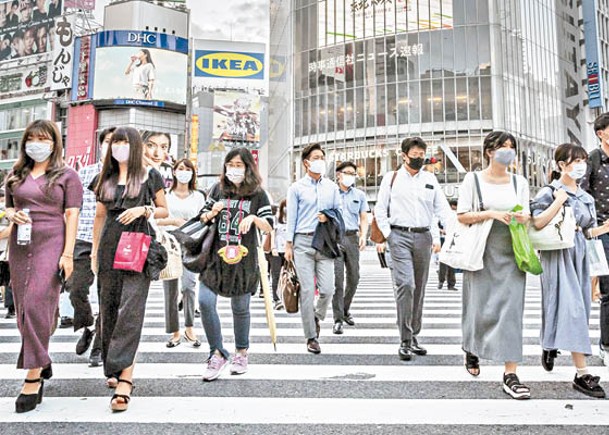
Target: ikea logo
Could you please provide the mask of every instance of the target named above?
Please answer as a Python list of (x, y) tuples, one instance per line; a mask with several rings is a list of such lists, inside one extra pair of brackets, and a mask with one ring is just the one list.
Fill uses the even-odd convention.
[(195, 53), (195, 77), (202, 77), (229, 78), (244, 79), (264, 79), (264, 53), (258, 53), (218, 51), (198, 50)]

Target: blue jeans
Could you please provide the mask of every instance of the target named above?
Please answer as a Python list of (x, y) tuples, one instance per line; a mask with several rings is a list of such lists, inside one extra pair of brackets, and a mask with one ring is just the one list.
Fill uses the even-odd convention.
[[(210, 358), (217, 349), (227, 360), (231, 354), (223, 346), (221, 324), (217, 309), (217, 295), (203, 283), (201, 281), (199, 289), (199, 300), (202, 324), (210, 347)], [(250, 303), (251, 294), (248, 293), (244, 295), (230, 297), (233, 316), (233, 322), (236, 350), (249, 349), (250, 311), (249, 307)]]

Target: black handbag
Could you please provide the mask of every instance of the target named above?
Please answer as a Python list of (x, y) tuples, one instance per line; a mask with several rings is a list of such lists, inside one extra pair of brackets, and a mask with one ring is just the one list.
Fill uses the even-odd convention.
[(202, 223), (199, 217), (195, 217), (186, 222), (182, 227), (170, 232), (180, 244), (182, 248), (182, 262), (185, 268), (194, 273), (199, 273), (203, 272), (212, 254), (212, 247), (215, 235), (217, 231), (217, 225), (215, 222), (209, 223)]
[(166, 250), (159, 241), (152, 237), (146, 261), (145, 270), (146, 275), (153, 281), (159, 280), (161, 272), (167, 265), (168, 259), (168, 255)]
[(9, 262), (4, 260), (0, 261), (0, 286), (9, 286), (10, 284), (10, 273)]

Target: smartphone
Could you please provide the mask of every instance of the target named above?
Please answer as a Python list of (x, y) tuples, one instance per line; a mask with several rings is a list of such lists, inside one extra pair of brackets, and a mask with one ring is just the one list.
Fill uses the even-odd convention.
[(58, 274), (58, 276), (63, 287), (63, 284), (64, 286), (66, 281), (65, 277), (65, 273), (64, 269), (59, 269)]

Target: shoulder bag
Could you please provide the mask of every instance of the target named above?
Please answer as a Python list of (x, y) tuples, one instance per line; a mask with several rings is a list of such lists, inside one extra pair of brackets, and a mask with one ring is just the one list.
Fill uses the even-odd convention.
[[(493, 223), (493, 219), (488, 219), (482, 222), (474, 224), (462, 224), (456, 218), (451, 228), (447, 228), (445, 243), (442, 247), (439, 257), (440, 262), (457, 269), (472, 271), (480, 270), (484, 267), (483, 258), (487, 240)], [(474, 174), (475, 184), (475, 196), (477, 198), (472, 205), (472, 211), (484, 211), (484, 206), (478, 176), (475, 172)]]
[[(373, 216), (370, 229), (370, 240), (375, 243), (379, 244), (384, 243), (386, 239), (379, 227), (375, 216), (373, 211)], [(390, 192), (388, 204), (387, 209), (387, 216), (390, 217), (390, 211), (391, 193), (393, 185), (397, 175), (398, 171), (394, 171), (390, 185)]]
[(285, 263), (280, 272), (279, 285), (281, 298), (287, 313), (297, 313), (299, 308), (299, 302), (300, 284), (296, 274), (294, 263), (290, 261)]
[[(576, 223), (572, 207), (564, 205), (561, 209), (551, 220), (546, 226), (539, 230), (535, 229), (533, 225), (530, 226), (528, 232), (529, 238), (535, 250), (543, 251), (544, 250), (558, 250), (572, 248), (574, 243), (576, 228)], [(552, 186), (547, 186), (554, 192), (555, 188)]]
[(167, 265), (160, 273), (159, 280), (171, 280), (180, 278), (183, 274), (182, 255), (180, 246), (174, 236), (165, 231), (160, 230), (158, 233), (157, 239), (167, 252)]
[(214, 221), (206, 223), (201, 223), (199, 215), (189, 220), (181, 227), (171, 233), (180, 244), (182, 253), (182, 263), (185, 268), (194, 273), (201, 273), (205, 268), (211, 255), (211, 250), (215, 234), (217, 230), (217, 225)]

